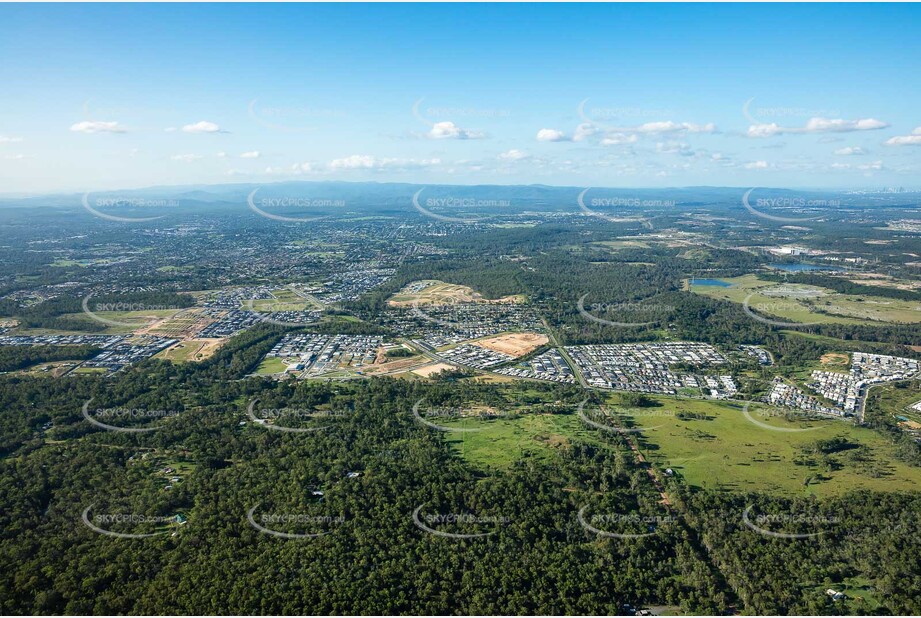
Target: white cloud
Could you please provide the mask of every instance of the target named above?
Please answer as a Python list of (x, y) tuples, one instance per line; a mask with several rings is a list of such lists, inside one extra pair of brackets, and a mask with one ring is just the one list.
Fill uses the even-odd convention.
[(222, 159), (227, 157), (227, 153), (223, 151), (221, 151), (216, 154), (216, 155), (218, 158), (222, 158)]
[(859, 147), (843, 147), (845, 148), (838, 149), (834, 151), (835, 155), (847, 156), (856, 155), (862, 155), (866, 154), (863, 148)]
[(11, 137), (0, 135), (0, 144), (7, 143), (18, 143), (24, 140), (20, 137)]
[(519, 150), (515, 149), (511, 149), (498, 155), (498, 159), (506, 161), (518, 161), (529, 158), (531, 156), (529, 154)]
[(763, 160), (749, 162), (744, 165), (745, 169), (752, 169), (752, 170), (756, 169), (760, 170), (762, 169), (766, 169), (770, 168), (769, 163)]
[(4, 159), (9, 160), (23, 160), (28, 159), (33, 157), (23, 154), (10, 154), (4, 156)]
[(599, 134), (603, 135), (600, 144), (608, 146), (635, 143), (638, 139), (638, 135), (680, 134), (699, 133), (715, 133), (717, 129), (714, 123), (702, 124), (667, 121), (657, 121), (629, 127), (606, 128), (603, 132), (597, 127), (590, 123), (583, 123), (579, 125), (571, 137), (559, 130), (544, 128), (539, 130), (537, 134), (537, 141), (555, 142), (572, 141), (576, 142), (585, 140)]
[(572, 139), (577, 142), (591, 137), (597, 133), (598, 129), (590, 123), (581, 123), (577, 128)]
[(671, 121), (658, 121), (645, 123), (627, 131), (635, 131), (639, 133), (650, 133), (654, 134), (661, 133), (673, 133), (677, 132), (698, 133), (712, 133), (716, 132), (716, 126), (712, 123), (701, 125), (684, 122), (678, 123)]
[(748, 128), (748, 137), (767, 137), (785, 132), (777, 123), (770, 123), (768, 124), (763, 124), (753, 125)]
[(681, 142), (669, 141), (671, 142), (660, 142), (656, 144), (656, 151), (663, 154), (677, 154), (683, 156), (691, 156), (695, 154), (689, 144)]
[(876, 161), (874, 162), (858, 166), (858, 169), (866, 171), (877, 171), (883, 169), (883, 165), (882, 161)]
[(560, 130), (543, 128), (538, 131), (536, 138), (538, 141), (549, 142), (554, 142), (569, 141), (569, 138)]
[(751, 125), (748, 130), (748, 136), (757, 138), (783, 134), (791, 134), (798, 133), (803, 134), (837, 132), (850, 132), (882, 129), (888, 127), (888, 123), (871, 118), (854, 120), (830, 119), (816, 117), (810, 119), (804, 127), (782, 127), (775, 123)]
[(615, 145), (619, 145), (636, 143), (639, 140), (636, 134), (615, 133), (607, 133), (601, 141), (601, 144), (606, 146)]
[(188, 163), (199, 160), (203, 158), (201, 155), (191, 154), (178, 154), (172, 156), (171, 159), (175, 161), (179, 161)]
[(117, 122), (97, 121), (84, 121), (74, 124), (70, 127), (70, 131), (86, 133), (123, 133), (127, 130)]
[(373, 156), (365, 155), (350, 155), (352, 156), (333, 160), (329, 166), (332, 170), (375, 170), (388, 169), (392, 170), (407, 169), (414, 169), (433, 166), (441, 163), (440, 159), (421, 160), (409, 159), (387, 158), (377, 158)]
[(889, 124), (872, 118), (850, 121), (839, 119), (812, 118), (807, 123), (805, 128), (807, 132), (844, 132), (870, 130), (876, 130), (886, 128)]
[(306, 174), (319, 173), (313, 164), (309, 162), (298, 164), (294, 164), (288, 167), (270, 167), (265, 168), (264, 173), (268, 175), (287, 175), (285, 176)]
[(529, 158), (530, 155), (522, 151), (515, 149), (511, 149), (496, 156), (498, 159), (504, 161), (518, 161)]
[(472, 139), (480, 139), (484, 137), (482, 133), (466, 129), (459, 127), (450, 121), (437, 122), (433, 124), (432, 129), (428, 132), (427, 137), (434, 139), (459, 139), (463, 140)]
[(184, 125), (182, 129), (183, 132), (196, 134), (199, 133), (216, 133), (221, 132), (221, 128), (215, 123), (203, 120), (193, 124)]
[(260, 151), (250, 151), (246, 152), (240, 154), (240, 158), (247, 159), (258, 159), (261, 155)]
[(895, 136), (886, 141), (886, 145), (896, 146), (909, 145), (921, 145), (921, 127), (916, 127), (910, 136)]

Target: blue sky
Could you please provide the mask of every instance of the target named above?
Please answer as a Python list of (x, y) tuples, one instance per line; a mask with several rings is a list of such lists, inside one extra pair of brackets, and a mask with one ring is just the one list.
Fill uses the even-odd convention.
[(817, 187), (921, 186), (921, 62), (919, 5), (378, 5), (45, 5), (0, 5), (0, 193), (98, 190), (156, 185), (293, 180), (366, 180), (432, 183), (536, 183), (583, 186), (677, 186), (700, 185)]

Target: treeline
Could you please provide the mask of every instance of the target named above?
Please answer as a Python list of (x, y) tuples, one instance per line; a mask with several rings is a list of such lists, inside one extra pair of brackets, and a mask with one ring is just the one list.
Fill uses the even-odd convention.
[(0, 346), (0, 372), (7, 372), (20, 370), (36, 364), (54, 361), (67, 360), (87, 360), (96, 354), (101, 350), (92, 346), (44, 346)]

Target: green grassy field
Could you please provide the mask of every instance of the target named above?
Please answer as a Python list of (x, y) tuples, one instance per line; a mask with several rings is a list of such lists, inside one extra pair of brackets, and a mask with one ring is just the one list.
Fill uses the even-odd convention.
[(287, 368), (287, 363), (281, 359), (276, 357), (271, 357), (263, 360), (260, 364), (255, 373), (257, 375), (269, 375), (283, 372)]
[(691, 285), (690, 290), (695, 293), (741, 304), (750, 295), (749, 306), (758, 313), (793, 322), (805, 322), (859, 324), (871, 321), (902, 323), (921, 323), (921, 303), (881, 297), (865, 297), (840, 294), (828, 289), (798, 284), (783, 284), (761, 280), (754, 274), (740, 277), (722, 279), (731, 286)]
[(102, 330), (92, 332), (99, 334), (124, 334), (132, 332), (137, 329), (148, 325), (156, 319), (168, 318), (182, 311), (181, 309), (163, 309), (161, 310), (127, 311), (94, 311), (95, 315), (103, 319), (124, 323), (124, 325), (100, 323), (83, 313), (65, 314), (65, 317), (81, 320), (92, 326), (103, 326)]
[(477, 469), (498, 468), (506, 468), (522, 458), (550, 458), (557, 449), (567, 448), (573, 439), (607, 448), (607, 444), (599, 439), (598, 433), (586, 427), (578, 417), (574, 414), (523, 414), (517, 417), (486, 419), (440, 420), (439, 424), (446, 427), (479, 430), (462, 432), (445, 432), (447, 441), (455, 451)]
[(896, 415), (921, 424), (921, 412), (908, 408), (921, 400), (921, 382), (915, 380), (907, 382), (893, 383), (881, 385), (874, 387), (868, 400), (866, 412), (868, 420), (878, 415), (887, 417), (891, 420)]
[(285, 288), (283, 289), (272, 290), (273, 299), (261, 299), (241, 303), (241, 308), (264, 312), (289, 311), (299, 311), (323, 308), (307, 299), (298, 296), (293, 290)]
[[(726, 402), (679, 400), (662, 397), (660, 410), (699, 415), (706, 418), (683, 420), (677, 416), (636, 417), (636, 425), (650, 429), (642, 434), (641, 449), (649, 461), (661, 467), (672, 467), (690, 484), (701, 487), (773, 492), (789, 495), (834, 495), (857, 489), (885, 491), (921, 490), (921, 470), (899, 462), (887, 438), (871, 429), (856, 427), (849, 421), (833, 419), (789, 421), (782, 417), (761, 415), (769, 408), (753, 405), (749, 414), (760, 423), (787, 430), (809, 429), (805, 431), (774, 431), (749, 421), (743, 414), (739, 405)], [(794, 460), (802, 460), (804, 451), (820, 440), (826, 440), (840, 436), (858, 448), (824, 457), (815, 455), (811, 464), (799, 465)], [(863, 461), (857, 459), (858, 452)]]
[[(618, 413), (630, 417), (628, 425), (646, 430), (635, 435), (646, 459), (659, 468), (671, 467), (688, 485), (716, 489), (759, 491), (777, 494), (831, 496), (859, 489), (883, 491), (921, 490), (921, 470), (899, 462), (887, 437), (871, 429), (857, 427), (849, 421), (834, 419), (793, 419), (767, 414), (769, 407), (753, 405), (748, 413), (756, 422), (748, 420), (737, 403), (659, 397), (660, 407), (644, 410), (619, 408)], [(458, 419), (438, 421), (441, 426), (479, 431), (445, 432), (445, 439), (459, 455), (477, 469), (506, 468), (522, 458), (548, 458), (575, 442), (585, 442), (611, 449), (603, 431), (584, 424), (573, 410), (572, 414), (528, 414), (490, 419)], [(816, 451), (816, 442), (840, 437), (847, 441), (848, 449), (826, 454)], [(616, 409), (619, 398), (612, 394), (609, 410)]]

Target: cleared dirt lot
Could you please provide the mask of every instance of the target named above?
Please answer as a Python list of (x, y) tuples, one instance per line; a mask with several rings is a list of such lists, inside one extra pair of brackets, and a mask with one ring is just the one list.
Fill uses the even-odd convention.
[(511, 333), (473, 342), (471, 344), (487, 349), (511, 355), (517, 358), (524, 355), (549, 342), (548, 336), (536, 333)]
[[(521, 296), (509, 296), (493, 300), (487, 299), (467, 286), (446, 283), (441, 281), (432, 280), (423, 282), (413, 282), (392, 296), (388, 301), (388, 305), (394, 307), (409, 307), (419, 305), (446, 305), (464, 303), (517, 303), (525, 301)], [(413, 287), (421, 283), (427, 283), (426, 287), (413, 291)]]
[(427, 378), (443, 371), (449, 371), (457, 369), (456, 366), (445, 363), (434, 363), (436, 364), (418, 368), (411, 371), (413, 373)]
[(849, 358), (847, 354), (839, 353), (827, 353), (821, 356), (820, 361), (822, 364), (829, 365), (840, 365), (845, 366), (849, 364)]
[(215, 338), (213, 339), (196, 339), (184, 341), (178, 343), (159, 354), (158, 358), (169, 360), (174, 362), (199, 361), (205, 360), (214, 354), (224, 341), (223, 339)]

